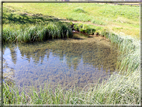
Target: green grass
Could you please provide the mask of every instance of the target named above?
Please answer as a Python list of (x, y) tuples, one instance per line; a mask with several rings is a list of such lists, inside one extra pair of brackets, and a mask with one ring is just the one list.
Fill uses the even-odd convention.
[[(17, 3), (11, 3), (13, 4), (8, 3), (4, 3), (4, 7), (14, 10), (14, 13), (18, 13), (35, 14), (42, 14), (44, 17), (45, 15), (57, 17), (63, 19), (76, 20), (78, 21), (89, 22), (100, 25), (103, 25), (103, 27), (106, 27), (115, 32), (122, 32), (126, 34), (127, 35), (132, 35), (130, 36), (139, 38), (140, 37), (139, 32), (139, 22), (140, 12), (139, 14), (140, 7), (138, 6), (117, 5), (106, 4), (90, 3)], [(123, 29), (118, 29), (118, 28), (122, 28)]]
[(72, 11), (79, 13), (86, 13), (82, 8), (78, 7), (76, 8)]
[(3, 43), (12, 42), (28, 42), (41, 41), (49, 39), (62, 38), (66, 38), (71, 37), (73, 36), (71, 28), (69, 27), (70, 25), (66, 23), (58, 22), (49, 22), (51, 23), (46, 23), (46, 25), (40, 24), (31, 25), (27, 24), (23, 25), (17, 25), (17, 27), (12, 27), (9, 25), (4, 25), (3, 28)]
[(74, 24), (73, 29), (75, 29), (77, 31), (88, 34), (93, 35), (95, 34), (96, 30), (94, 26), (92, 28), (91, 26), (86, 24), (83, 24), (79, 23), (81, 24)]
[(132, 72), (136, 70), (140, 71), (140, 67), (139, 69), (140, 65), (140, 40), (139, 40), (135, 38), (133, 38), (129, 36), (123, 36), (125, 35), (121, 33), (119, 34), (115, 34), (113, 33), (109, 34), (108, 32), (108, 37), (111, 41), (113, 43), (117, 44), (117, 48), (119, 49), (119, 54), (120, 54), (118, 58), (118, 59), (117, 63), (118, 62), (117, 66), (118, 66), (120, 71), (125, 71), (127, 73)]
[[(73, 24), (72, 22), (68, 23), (69, 22), (62, 22), (56, 18), (54, 17), (49, 16), (43, 17), (39, 15), (41, 14), (35, 14), (31, 16), (30, 15), (22, 14), (11, 13), (12, 10), (5, 8), (4, 7), (3, 22), (3, 43), (12, 42), (28, 42), (41, 41), (49, 39), (66, 38), (70, 38), (73, 36), (72, 31), (71, 25)], [(86, 24), (75, 24), (74, 27), (74, 29), (87, 34), (94, 34), (96, 30), (95, 31), (94, 26), (90, 26)], [(76, 9), (77, 11), (79, 10), (77, 9)]]

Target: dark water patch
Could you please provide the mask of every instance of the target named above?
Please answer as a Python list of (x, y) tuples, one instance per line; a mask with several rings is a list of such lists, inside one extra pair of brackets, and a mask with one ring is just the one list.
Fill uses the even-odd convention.
[[(106, 80), (109, 77), (111, 73), (115, 71), (116, 64), (117, 60), (117, 52), (115, 51), (110, 47), (106, 45), (100, 44), (94, 41), (93, 42), (91, 37), (90, 39), (78, 40), (71, 39), (63, 40), (47, 41), (42, 43), (36, 42), (37, 43), (23, 44), (5, 45), (3, 48), (3, 57), (8, 67), (13, 69), (14, 75), (13, 81), (14, 80), (16, 85), (23, 87), (27, 87), (33, 85), (37, 87), (42, 86), (45, 84), (50, 84), (51, 87), (54, 87), (59, 84), (64, 87), (65, 86), (67, 86), (67, 90), (68, 88), (72, 88), (75, 86), (81, 88), (90, 83), (97, 83), (100, 78), (102, 79), (100, 81), (104, 79)], [(4, 68), (2, 71), (7, 72), (8, 68)]]

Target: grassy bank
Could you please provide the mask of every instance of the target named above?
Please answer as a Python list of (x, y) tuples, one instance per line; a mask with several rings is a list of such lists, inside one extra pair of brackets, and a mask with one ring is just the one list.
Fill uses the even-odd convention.
[[(23, 4), (19, 3), (18, 4), (14, 3), (10, 4), (11, 3), (4, 3), (3, 7), (3, 22), (4, 34), (8, 34), (10, 35), (12, 40), (19, 41), (14, 39), (20, 34), (20, 30), (25, 28), (25, 34), (28, 33), (26, 29), (34, 31), (35, 31), (36, 28), (40, 33), (41, 32), (45, 30), (38, 26), (40, 24), (43, 28), (47, 26), (43, 26), (50, 22), (62, 22), (66, 19), (70, 20), (72, 24), (75, 21), (81, 21), (74, 25), (75, 30), (76, 30), (90, 34), (97, 34), (104, 35), (106, 29), (112, 32), (122, 32), (126, 35), (130, 35), (131, 36), (139, 39), (139, 7), (123, 6), (119, 5), (103, 4), (98, 4), (94, 3), (90, 4), (78, 4), (80, 3), (75, 4), (71, 3), (67, 4), (68, 6), (64, 6), (66, 5), (66, 3), (60, 3), (60, 7), (58, 3), (21, 3)], [(57, 26), (55, 27), (58, 28), (60, 24), (53, 24)], [(53, 11), (55, 7), (59, 11)], [(68, 36), (64, 33), (63, 37), (67, 37)], [(40, 38), (38, 34), (37, 36), (35, 37)], [(59, 32), (58, 33), (58, 35), (62, 35)], [(32, 24), (33, 26), (34, 24), (35, 29), (33, 28)], [(54, 30), (56, 35), (57, 31)], [(7, 28), (7, 30), (5, 26), (9, 26)], [(24, 30), (22, 31), (23, 33), (21, 34), (24, 34)], [(3, 40), (7, 37), (6, 36), (4, 37)], [(82, 24), (84, 22), (87, 24)], [(44, 11), (43, 9), (44, 6)], [(17, 31), (14, 30), (16, 29)], [(10, 33), (13, 32), (15, 33)], [(31, 24), (31, 28), (30, 27)]]
[(38, 14), (42, 16), (51, 16), (55, 18), (62, 19), (67, 19), (73, 21), (91, 22), (93, 24), (98, 25), (102, 25), (102, 27), (106, 27), (115, 32), (122, 32), (126, 34), (127, 35), (132, 35), (130, 36), (139, 38), (139, 20), (140, 14), (139, 12), (140, 8), (139, 6), (135, 7), (136, 6), (120, 5), (103, 4), (95, 3), (4, 3), (4, 7), (8, 8), (12, 10), (12, 13), (25, 14), (30, 15), (34, 14)]
[(64, 22), (66, 23), (62, 22), (58, 21), (59, 22), (53, 21), (51, 22), (47, 22), (43, 24), (44, 23), (28, 24), (24, 24), (20, 25), (12, 26), (12, 24), (8, 25), (8, 24), (3, 25), (3, 37), (2, 39), (3, 43), (14, 42), (28, 42), (41, 41), (51, 39), (69, 38), (71, 38), (73, 37), (73, 33), (72, 30), (76, 30), (77, 31), (85, 34), (89, 36), (90, 35), (96, 35), (94, 34), (100, 35), (104, 35), (104, 32), (105, 30), (99, 27), (90, 26), (86, 24), (73, 24), (71, 21), (70, 23)]
[[(98, 84), (97, 86), (88, 88), (88, 91), (84, 90), (85, 89), (80, 90), (74, 89), (64, 90), (64, 87), (57, 87), (53, 92), (50, 87), (38, 90), (31, 88), (32, 91), (29, 93), (22, 92), (21, 94), (18, 89), (8, 85), (4, 84), (3, 92), (4, 100), (4, 104), (140, 104), (140, 45), (140, 41), (133, 37), (139, 38), (139, 23), (138, 19), (139, 15), (139, 7), (119, 6), (115, 6), (107, 4), (61, 4), (27, 4), (23, 3), (23, 4), (17, 3), (19, 4), (4, 4), (5, 8), (6, 7), (4, 11), (10, 12), (4, 14), (3, 37), (3, 41), (6, 42), (12, 41), (23, 42), (29, 42), (46, 40), (50, 38), (64, 38), (72, 36), (71, 28), (69, 26), (73, 24), (59, 22), (59, 19), (55, 17), (65, 18), (69, 20), (89, 21), (96, 24), (101, 25), (96, 28), (92, 25), (88, 26), (84, 24), (75, 24), (73, 29), (90, 34), (95, 32), (105, 36), (105, 37), (110, 39), (112, 44), (118, 46), (120, 56), (118, 57), (118, 61), (117, 65), (119, 69), (120, 73), (111, 75), (109, 79), (106, 83)], [(112, 33), (113, 31), (118, 32), (123, 32), (129, 35), (130, 33), (132, 37), (121, 34)], [(39, 18), (41, 12), (42, 16), (48, 15), (48, 18), (40, 17)], [(12, 10), (15, 14), (9, 14)], [(57, 12), (55, 11), (55, 7), (59, 11)], [(50, 15), (57, 16), (52, 18)], [(21, 13), (23, 14), (21, 16), (17, 15)], [(34, 17), (32, 13), (37, 14)], [(16, 23), (14, 27), (12, 23)], [(91, 30), (87, 30), (88, 28), (92, 28)], [(129, 9), (132, 12), (128, 12)], [(104, 28), (110, 28), (109, 30)], [(10, 10), (7, 9), (10, 8)]]
[(12, 13), (11, 15), (12, 10), (8, 9), (9, 8), (4, 8), (3, 21), (3, 40), (2, 38), (3, 43), (12, 42), (28, 42), (41, 41), (49, 39), (69, 38), (71, 38), (73, 35), (72, 31), (73, 29), (86, 34), (92, 34), (94, 35), (97, 29), (98, 30), (102, 28), (98, 27), (91, 26), (87, 24), (73, 24), (73, 22), (62, 22), (58, 19), (54, 17), (48, 17), (50, 16), (43, 17), (37, 14), (31, 15), (33, 16), (22, 14), (18, 14)]
[(3, 43), (10, 42), (28, 42), (41, 41), (49, 39), (66, 38), (71, 37), (73, 36), (72, 31), (68, 24), (59, 22), (49, 22), (51, 23), (46, 23), (46, 25), (41, 24), (33, 25), (27, 25), (29, 24), (19, 26), (19, 25), (15, 27), (14, 25), (14, 27), (10, 27), (9, 25), (4, 26), (3, 31)]

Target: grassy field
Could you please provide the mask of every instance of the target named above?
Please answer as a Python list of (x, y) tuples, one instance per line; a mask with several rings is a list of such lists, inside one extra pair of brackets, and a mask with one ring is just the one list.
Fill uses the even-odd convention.
[(132, 6), (107, 4), (89, 3), (90, 4), (80, 3), (16, 3), (7, 3), (3, 5), (5, 7), (13, 10), (12, 14), (13, 13), (24, 14), (30, 15), (35, 14), (41, 14), (44, 16), (53, 16), (56, 18), (62, 19), (66, 19), (74, 21), (90, 22), (97, 25), (102, 25), (102, 27), (104, 27), (115, 32), (122, 32), (126, 34), (127, 35), (131, 35), (134, 37), (139, 38), (139, 30), (140, 22), (139, 24), (140, 11), (140, 7), (136, 6)]
[[(83, 33), (90, 34), (95, 34), (95, 31), (103, 28), (101, 27), (96, 27), (95, 30), (93, 25), (91, 25), (79, 23), (73, 25), (73, 22), (64, 21), (66, 22), (64, 22), (59, 19), (52, 16), (47, 16), (49, 15), (44, 16), (40, 14), (31, 14), (33, 15), (25, 14), (20, 14), (12, 13), (13, 10), (8, 8), (4, 8), (3, 11), (3, 43), (10, 42), (28, 42), (41, 41), (49, 39), (55, 39), (72, 37), (73, 36), (72, 31), (72, 29), (74, 29)], [(98, 32), (100, 31), (96, 31)]]
[[(3, 41), (7, 43), (8, 41), (29, 42), (38, 41), (42, 41), (44, 37), (46, 38), (45, 32), (50, 33), (52, 37), (57, 36), (59, 39), (62, 34), (66, 37), (69, 33), (72, 37), (70, 25), (75, 22), (80, 21), (75, 26), (76, 30), (79, 29), (79, 31), (90, 33), (93, 30), (94, 33), (98, 32), (111, 40), (111, 43), (117, 46), (120, 52), (120, 56), (118, 58), (118, 63), (117, 65), (121, 73), (111, 75), (110, 79), (105, 83), (99, 84), (95, 87), (90, 87), (87, 92), (84, 89), (80, 90), (75, 89), (65, 90), (64, 91), (64, 87), (57, 87), (54, 91), (50, 90), (50, 87), (37, 91), (34, 89), (28, 94), (23, 92), (19, 95), (19, 90), (10, 85), (4, 84), (3, 92), (4, 100), (4, 104), (140, 104), (140, 51), (139, 18), (140, 16), (139, 11), (140, 7), (136, 7), (106, 4), (97, 4), (93, 3), (89, 4), (79, 3), (76, 4), (72, 3), (64, 3), (60, 4), (56, 3), (52, 4), (53, 3), (17, 3), (7, 3), (3, 5)], [(70, 23), (63, 23), (64, 19), (71, 21)], [(57, 31), (62, 31), (66, 33), (59, 32)], [(88, 31), (85, 29), (89, 29)]]

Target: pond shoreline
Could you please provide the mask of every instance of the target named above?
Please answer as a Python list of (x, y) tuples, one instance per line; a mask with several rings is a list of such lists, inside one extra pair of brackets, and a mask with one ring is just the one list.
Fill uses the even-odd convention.
[[(45, 50), (50, 50), (50, 48), (54, 51), (52, 52), (56, 52), (56, 50), (58, 50), (57, 53), (60, 53), (61, 50), (62, 52), (62, 53), (66, 53), (67, 55), (67, 52), (63, 52), (64, 49), (65, 50), (67, 50), (71, 52), (75, 52), (76, 54), (73, 55), (75, 55), (73, 59), (73, 60), (77, 60), (76, 56), (81, 55), (83, 52), (85, 56), (85, 54), (86, 53), (90, 51), (90, 52), (94, 50), (94, 51), (90, 56), (89, 54), (88, 58), (90, 57), (95, 55), (96, 52), (97, 54), (98, 52), (98, 54), (100, 58), (100, 60), (101, 60), (101, 56), (100, 56), (102, 54), (102, 57), (105, 58), (107, 54), (108, 56), (110, 53), (110, 49), (112, 49), (111, 43), (105, 40), (104, 37), (94, 36), (89, 38), (85, 36), (80, 36), (80, 33), (78, 32), (74, 32), (73, 37), (74, 38), (62, 39), (50, 40), (44, 41), (43, 43), (41, 42), (28, 43), (28, 46), (27, 44), (26, 46), (27, 43), (21, 44), (18, 43), (17, 45), (15, 44), (17, 46), (19, 45), (20, 47), (18, 48), (22, 51), (21, 52), (24, 52), (25, 49), (25, 55), (27, 54), (28, 55), (30, 54), (31, 56), (34, 53), (38, 52), (39, 53), (41, 49), (43, 51), (40, 53), (44, 53), (44, 48), (46, 49)], [(13, 61), (15, 60), (14, 56), (12, 54), (13, 53), (18, 53), (12, 49), (13, 48), (16, 49), (16, 48), (10, 46), (12, 45), (9, 45), (7, 45), (7, 48), (10, 47), (12, 57), (13, 57)], [(34, 47), (34, 43), (36, 46), (36, 44), (40, 45), (38, 47)], [(106, 49), (106, 54), (103, 55), (103, 48), (105, 52)], [(89, 48), (85, 46), (89, 46), (91, 48), (87, 50), (86, 49)], [(94, 59), (92, 59), (93, 57), (90, 59), (94, 62), (93, 60), (96, 60)], [(35, 50), (32, 49), (30, 49), (30, 47), (35, 48), (33, 49)], [(56, 48), (53, 50), (51, 47), (52, 47)], [(80, 46), (80, 48), (75, 48), (79, 46)], [(76, 44), (76, 45), (74, 48), (73, 46)], [(23, 49), (21, 48), (20, 48), (22, 45)], [(68, 48), (73, 48), (72, 50)], [(44, 44), (46, 44), (48, 45), (45, 45), (45, 47), (44, 46)], [(31, 51), (28, 52), (28, 50), (31, 50)], [(28, 59), (30, 56), (27, 56)], [(100, 61), (98, 62), (103, 62), (103, 61)], [(76, 51), (77, 52), (78, 52), (78, 55), (77, 54)], [(114, 48), (113, 51), (115, 51)], [(32, 54), (32, 50), (33, 50), (33, 52)], [(83, 50), (86, 50), (85, 52)], [(100, 55), (99, 55), (99, 53), (100, 51)], [(96, 57), (98, 55), (96, 54)], [(98, 61), (99, 59), (97, 58), (97, 59)], [(62, 45), (60, 44), (63, 43)], [(89, 50), (92, 49), (91, 51)], [(13, 45), (14, 47), (14, 43)], [(63, 48), (63, 50), (61, 49)], [(81, 48), (82, 50), (80, 50)], [(27, 49), (27, 53), (26, 51)], [(24, 53), (20, 53), (22, 54)], [(14, 63), (16, 63), (15, 61)], [(75, 64), (74, 66), (76, 66)], [(97, 66), (96, 64), (95, 66)], [(51, 46), (50, 45), (51, 43)], [(33, 47), (32, 46), (33, 44)], [(24, 47), (25, 45), (25, 48)], [(60, 48), (60, 51), (59, 50)]]
[[(24, 91), (26, 87), (19, 89), (12, 84), (4, 83), (3, 86), (3, 100), (5, 105), (14, 104), (93, 104), (126, 104), (139, 105), (141, 101), (140, 94), (140, 46), (140, 41), (132, 37), (139, 38), (139, 23), (138, 19), (139, 15), (139, 7), (122, 6), (106, 4), (69, 4), (66, 8), (66, 4), (33, 4), (17, 4), (12, 4), (8, 3), (4, 5), (3, 11), (3, 38), (2, 40), (3, 46), (9, 44), (10, 48), (5, 50), (12, 55), (6, 55), (13, 64), (10, 66), (3, 65), (12, 69), (6, 69), (12, 72), (16, 64), (22, 63), (21, 65), (28, 64), (24, 66), (16, 66), (20, 68), (20, 73), (18, 75), (18, 69), (16, 72), (19, 79), (22, 79), (19, 86), (24, 84), (21, 83), (30, 84), (28, 80), (32, 78), (36, 82), (42, 71), (41, 80), (46, 80), (45, 76), (52, 80), (53, 83), (58, 83), (59, 79), (63, 79), (65, 76), (73, 85), (72, 79), (77, 83), (81, 83), (86, 82), (84, 78), (88, 79), (97, 77), (97, 78), (106, 76), (101, 74), (105, 73), (100, 71), (100, 75), (86, 72), (82, 72), (83, 76), (79, 77), (76, 75), (82, 75), (77, 66), (85, 63), (86, 65), (80, 67), (82, 71), (86, 66), (87, 71), (91, 71), (89, 63), (91, 67), (97, 63), (98, 65), (98, 69), (101, 63), (108, 68), (107, 64), (117, 62), (116, 65), (117, 70), (113, 69), (118, 73), (112, 73), (106, 80), (106, 78), (99, 80), (97, 85), (91, 81), (94, 85), (87, 83), (87, 85), (81, 84), (84, 87), (80, 90), (76, 87), (71, 87), (67, 89), (59, 85), (55, 86), (53, 92), (52, 87), (48, 86), (42, 87), (38, 86), (37, 88), (33, 87), (29, 87), (30, 91), (29, 93)], [(56, 76), (58, 69), (54, 66), (56, 62), (61, 62), (57, 64), (61, 71), (65, 71), (69, 69), (63, 67), (71, 67), (72, 71), (66, 76), (60, 75), (62, 76)], [(48, 73), (43, 71), (48, 68), (51, 68), (49, 74), (56, 73), (52, 76), (46, 75)], [(75, 73), (78, 80), (77, 82), (74, 78), (69, 78)], [(120, 34), (114, 32), (122, 32), (133, 37)], [(112, 49), (119, 54), (111, 53), (109, 49)], [(116, 61), (110, 60), (105, 60), (109, 56)], [(32, 62), (40, 66), (36, 69)], [(45, 49), (43, 45), (46, 41), (48, 44)], [(96, 49), (93, 47), (99, 47), (101, 46), (106, 46), (103, 48)], [(55, 8), (59, 11), (54, 11), (57, 14), (52, 14)], [(66, 42), (64, 45), (58, 43), (60, 42)], [(11, 73), (4, 76), (10, 75), (8, 76), (15, 74)], [(60, 16), (63, 20), (56, 18)], [(35, 43), (36, 48), (32, 48)], [(54, 59), (49, 59), (50, 55)], [(60, 81), (61, 85), (65, 81)], [(19, 54), (18, 58), (16, 59), (17, 54)], [(75, 34), (72, 30), (76, 30)], [(95, 54), (99, 54), (98, 58)], [(67, 62), (67, 66), (63, 65)], [(43, 64), (47, 64), (47, 66), (43, 66)], [(78, 36), (79, 33), (83, 36)], [(57, 78), (56, 81), (52, 78)], [(34, 8), (38, 6), (41, 8)], [(76, 46), (81, 45), (80, 48)], [(60, 49), (65, 48), (64, 51)], [(92, 10), (96, 7), (95, 11)], [(65, 17), (68, 20), (64, 20)], [(71, 53), (73, 50), (75, 53)], [(33, 71), (29, 70), (33, 68)], [(48, 81), (44, 82), (48, 84)], [(81, 63), (78, 64), (79, 60)], [(93, 57), (96, 57), (94, 60)]]

